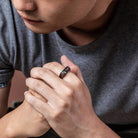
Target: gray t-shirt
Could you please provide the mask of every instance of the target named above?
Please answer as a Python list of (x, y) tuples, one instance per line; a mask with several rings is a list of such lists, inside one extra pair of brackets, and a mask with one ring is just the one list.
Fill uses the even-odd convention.
[(138, 123), (138, 29), (138, 18), (137, 20), (138, 12), (138, 0), (120, 0), (116, 12), (104, 34), (94, 41), (87, 45), (77, 47), (69, 44), (61, 39), (57, 32), (55, 32), (48, 34), (38, 34), (34, 33), (28, 29), (25, 25), (23, 21), (13, 6), (10, 0), (0, 0), (0, 83), (2, 83), (10, 81), (13, 75), (15, 69), (23, 72), (27, 78), (29, 77), (30, 71), (33, 67), (40, 66), (48, 62), (56, 61), (60, 63), (60, 57), (64, 54), (68, 57), (79, 66), (82, 72), (85, 81), (90, 91), (92, 98), (93, 106), (96, 113), (105, 123), (114, 124), (129, 124)]

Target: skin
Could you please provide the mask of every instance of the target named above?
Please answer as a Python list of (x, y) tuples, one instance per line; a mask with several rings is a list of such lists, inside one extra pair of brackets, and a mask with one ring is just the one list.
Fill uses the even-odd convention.
[[(2, 118), (2, 121), (5, 122), (5, 119), (8, 125), (6, 126), (6, 132), (7, 132), (6, 136), (4, 136), (1, 134), (0, 136), (3, 136), (3, 138), (23, 138), (32, 137), (36, 137), (40, 136), (45, 133), (50, 129), (50, 127), (47, 121), (44, 117), (44, 116), (32, 108), (32, 106), (25, 101), (24, 101), (22, 105), (15, 109), (12, 113), (13, 114), (8, 114)], [(2, 129), (4, 126), (3, 125), (1, 129)]]
[[(46, 133), (51, 126), (61, 137), (71, 137), (75, 138), (88, 137), (101, 137), (105, 138), (110, 137), (115, 138), (119, 137), (99, 119), (96, 115), (94, 111), (91, 103), (91, 99), (89, 91), (84, 81), (79, 68), (67, 58), (64, 55), (61, 60), (62, 64), (56, 63), (49, 63), (45, 65), (41, 68), (34, 68), (31, 72), (31, 78), (27, 79), (26, 84), (30, 89), (25, 95), (26, 101), (14, 111), (6, 116), (0, 120), (2, 122), (8, 122), (6, 128), (8, 128), (8, 137), (20, 137), (24, 135), (23, 137), (31, 136), (35, 136), (42, 135), (45, 131)], [(113, 0), (69, 0), (12, 0), (13, 3), (19, 14), (23, 17), (31, 20), (40, 21), (34, 24), (31, 24), (24, 20), (25, 24), (28, 28), (34, 32), (46, 34), (51, 32), (56, 31), (66, 40), (71, 43), (77, 45), (83, 45), (88, 43), (96, 39), (103, 32), (105, 25), (107, 25), (114, 9), (115, 5)], [(58, 76), (63, 69), (66, 65), (70, 66), (71, 70), (62, 81)], [(30, 90), (37, 92), (40, 96), (35, 93), (30, 92)], [(28, 130), (25, 126), (30, 126)], [(22, 114), (22, 120), (19, 119)], [(2, 131), (4, 127), (0, 126)], [(18, 119), (14, 119), (16, 115)], [(13, 120), (14, 121), (16, 125), (13, 124)], [(42, 99), (39, 97), (44, 96)], [(30, 117), (29, 121), (27, 118)], [(42, 132), (41, 130), (37, 128), (41, 128)], [(38, 120), (35, 122), (33, 121)]]
[[(76, 45), (82, 45), (94, 40), (95, 39), (102, 33), (103, 29), (108, 22), (116, 4), (117, 0), (101, 0), (103, 1), (97, 0), (59, 0), (61, 1), (55, 0), (12, 0), (13, 3), (19, 14), (23, 17), (34, 20), (41, 21), (40, 23), (36, 24), (29, 24), (29, 23), (25, 21), (26, 26), (31, 30), (34, 32), (38, 33), (42, 33), (46, 34), (57, 30), (60, 30), (60, 34), (65, 37), (66, 35), (66, 39), (69, 39), (68, 42), (72, 42)], [(78, 41), (81, 39), (81, 42)]]
[[(92, 104), (90, 93), (85, 83), (81, 74), (80, 70), (77, 65), (76, 65), (65, 56), (62, 56), (61, 60), (62, 64), (62, 65), (56, 62), (49, 63), (45, 64), (42, 68), (40, 67), (33, 68), (31, 71), (31, 78), (26, 79), (26, 85), (31, 89), (35, 91), (39, 94), (43, 96), (47, 101), (48, 102), (44, 102), (40, 100), (34, 96), (29, 92), (25, 94), (25, 99), (39, 112), (46, 118), (49, 124), (61, 137), (66, 138), (82, 138), (86, 137), (89, 138), (93, 137), (95, 138), (99, 137), (106, 138), (108, 137), (117, 138), (119, 137), (98, 118), (93, 109)], [(70, 66), (71, 70), (63, 79), (60, 79), (58, 75), (59, 75), (61, 71), (66, 67), (64, 66)]]
[[(36, 137), (40, 136), (45, 133), (50, 129), (50, 127), (47, 121), (44, 116), (37, 111), (25, 100), (24, 100), (22, 104), (17, 108), (11, 112), (7, 114), (2, 118), (0, 120), (0, 137), (5, 138), (21, 138)], [(42, 97), (33, 91), (31, 90), (29, 90), (31, 94), (45, 102), (46, 100)]]
[[(26, 26), (30, 29), (35, 32), (42, 33), (49, 33), (56, 30), (63, 28), (72, 24), (73, 24), (79, 20), (80, 20), (86, 16), (90, 11), (95, 4), (95, 0), (87, 0), (87, 2), (83, 0), (59, 0), (61, 1), (53, 0), (26, 0), (28, 1), (20, 0), (22, 1), (16, 0), (12, 0), (13, 3), (18, 12), (21, 16), (24, 16), (31, 19), (41, 20), (43, 22), (41, 23), (37, 25), (31, 25), (25, 22)], [(86, 7), (87, 9), (87, 10), (85, 9)], [(39, 25), (41, 24), (41, 26)]]

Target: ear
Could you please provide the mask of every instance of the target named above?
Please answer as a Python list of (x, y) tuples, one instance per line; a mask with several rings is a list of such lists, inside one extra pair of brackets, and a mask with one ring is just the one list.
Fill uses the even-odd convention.
[(79, 67), (68, 58), (66, 58), (68, 57), (64, 55), (62, 56), (61, 57), (61, 61), (62, 65), (66, 67), (67, 66), (69, 66), (72, 72), (77, 75), (80, 80), (84, 82), (83, 77), (79, 68)]

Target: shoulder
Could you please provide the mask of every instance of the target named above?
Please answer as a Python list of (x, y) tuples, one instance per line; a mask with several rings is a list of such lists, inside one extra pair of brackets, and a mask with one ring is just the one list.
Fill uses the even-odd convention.
[(4, 58), (2, 59), (8, 59), (9, 55), (10, 57), (10, 52), (12, 51), (10, 51), (12, 44), (11, 46), (12, 42), (13, 32), (14, 32), (13, 25), (14, 27), (13, 22), (12, 7), (10, 1), (8, 0), (1, 0), (0, 3), (0, 49), (1, 53), (0, 56)]
[(118, 41), (118, 42), (120, 41), (124, 43), (124, 44), (128, 43), (130, 46), (130, 44), (134, 46), (136, 46), (136, 43), (138, 43), (138, 29), (137, 31), (138, 27), (138, 11), (137, 13), (138, 9), (138, 0), (120, 0), (120, 2), (119, 2), (121, 6), (120, 5), (119, 11), (116, 17), (114, 27), (114, 34), (115, 34)]

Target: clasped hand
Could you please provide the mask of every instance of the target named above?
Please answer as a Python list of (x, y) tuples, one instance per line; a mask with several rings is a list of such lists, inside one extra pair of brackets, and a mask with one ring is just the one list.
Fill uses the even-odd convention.
[[(62, 56), (61, 59), (62, 65), (56, 62), (47, 63), (42, 67), (36, 67), (31, 70), (31, 77), (26, 80), (26, 84), (29, 88), (30, 89), (41, 95), (45, 100), (45, 101), (38, 98), (34, 95), (32, 95), (29, 91), (25, 94), (25, 98), (28, 103), (29, 103), (39, 112), (45, 117), (51, 127), (62, 137), (74, 137), (72, 138), (86, 137), (92, 132), (91, 127), (92, 129), (92, 122), (96, 115), (95, 114), (92, 107), (92, 103), (90, 93), (84, 81), (79, 68), (65, 56)], [(66, 67), (64, 66), (69, 66), (71, 69), (63, 79), (59, 78), (59, 75), (61, 71)]]

